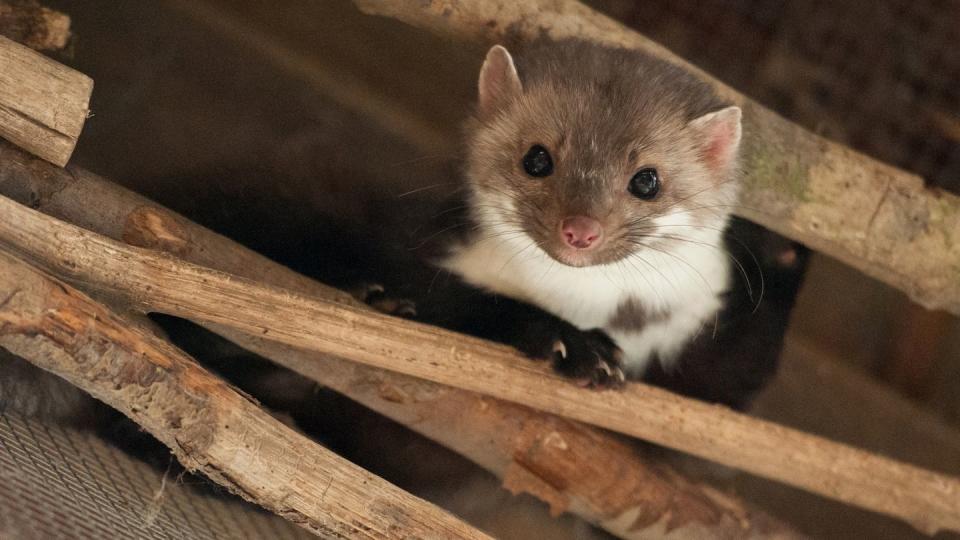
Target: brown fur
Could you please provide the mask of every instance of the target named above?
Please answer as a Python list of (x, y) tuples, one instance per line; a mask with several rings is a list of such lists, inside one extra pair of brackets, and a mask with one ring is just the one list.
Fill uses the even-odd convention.
[(625, 300), (618, 306), (616, 311), (610, 320), (607, 326), (612, 329), (624, 331), (641, 331), (647, 324), (665, 320), (665, 314), (658, 312), (649, 312), (635, 298), (631, 297)]
[[(690, 127), (690, 121), (726, 106), (708, 86), (680, 68), (636, 51), (612, 49), (574, 40), (534, 44), (515, 58), (523, 92), (501, 96), (497, 110), (481, 109), (467, 126), (469, 149), (468, 176), (475, 194), (475, 207), (498, 213), (500, 220), (524, 231), (550, 255), (570, 265), (600, 264), (620, 260), (644, 245), (654, 248), (670, 243), (666, 233), (653, 237), (649, 219), (671, 212), (688, 211), (695, 224), (709, 224), (717, 206), (730, 202), (717, 187), (729, 180), (732, 169), (712, 170), (703, 157), (706, 147), (703, 135)], [(579, 214), (593, 217), (603, 224), (606, 241), (582, 261), (567, 260), (558, 225), (566, 217)], [(642, 201), (626, 191), (630, 179), (638, 169), (650, 166), (658, 169), (662, 183), (660, 193), (654, 201)], [(554, 174), (545, 178), (531, 178), (522, 171), (521, 158), (534, 143), (544, 145), (554, 158)]]

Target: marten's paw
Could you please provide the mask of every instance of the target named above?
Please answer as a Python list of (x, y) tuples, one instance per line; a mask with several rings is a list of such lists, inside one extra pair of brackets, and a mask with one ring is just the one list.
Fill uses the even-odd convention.
[(553, 367), (557, 372), (574, 379), (585, 386), (600, 388), (614, 388), (623, 386), (625, 382), (623, 367), (622, 351), (606, 333), (601, 330), (595, 329), (587, 331), (564, 332), (563, 337), (555, 341), (552, 348)]
[(571, 325), (565, 325), (555, 329), (551, 336), (542, 335), (531, 335), (528, 342), (520, 346), (521, 350), (533, 358), (549, 358), (556, 372), (573, 379), (580, 385), (593, 388), (615, 388), (623, 386), (625, 382), (623, 367), (622, 351), (606, 333), (598, 329), (583, 331)]
[(394, 297), (388, 294), (383, 286), (378, 284), (363, 284), (352, 289), (351, 293), (358, 300), (365, 303), (378, 311), (387, 314), (410, 319), (415, 318), (417, 314), (415, 302), (408, 300)]

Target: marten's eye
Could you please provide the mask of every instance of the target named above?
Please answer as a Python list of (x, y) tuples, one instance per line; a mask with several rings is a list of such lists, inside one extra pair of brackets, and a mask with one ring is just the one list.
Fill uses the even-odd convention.
[(531, 176), (539, 178), (550, 176), (553, 171), (553, 161), (547, 149), (540, 145), (533, 145), (527, 152), (522, 160), (522, 165), (526, 173)]
[(645, 200), (651, 200), (655, 198), (660, 189), (660, 180), (656, 168), (648, 167), (640, 170), (634, 174), (629, 183), (628, 189), (630, 193), (639, 198)]

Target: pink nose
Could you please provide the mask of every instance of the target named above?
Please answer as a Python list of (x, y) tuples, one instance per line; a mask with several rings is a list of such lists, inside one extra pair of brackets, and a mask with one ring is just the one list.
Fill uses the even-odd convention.
[(577, 249), (587, 249), (596, 243), (603, 234), (603, 229), (600, 223), (595, 219), (584, 216), (573, 216), (563, 220), (560, 227), (562, 236), (567, 244)]

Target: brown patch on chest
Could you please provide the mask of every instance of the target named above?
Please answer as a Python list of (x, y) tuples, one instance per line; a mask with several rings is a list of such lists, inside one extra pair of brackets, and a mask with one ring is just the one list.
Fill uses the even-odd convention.
[(651, 312), (644, 308), (641, 303), (634, 298), (630, 297), (621, 303), (614, 314), (607, 323), (607, 327), (613, 329), (623, 331), (633, 331), (638, 332), (644, 329), (646, 325), (663, 321), (668, 317), (665, 312), (655, 311)]

